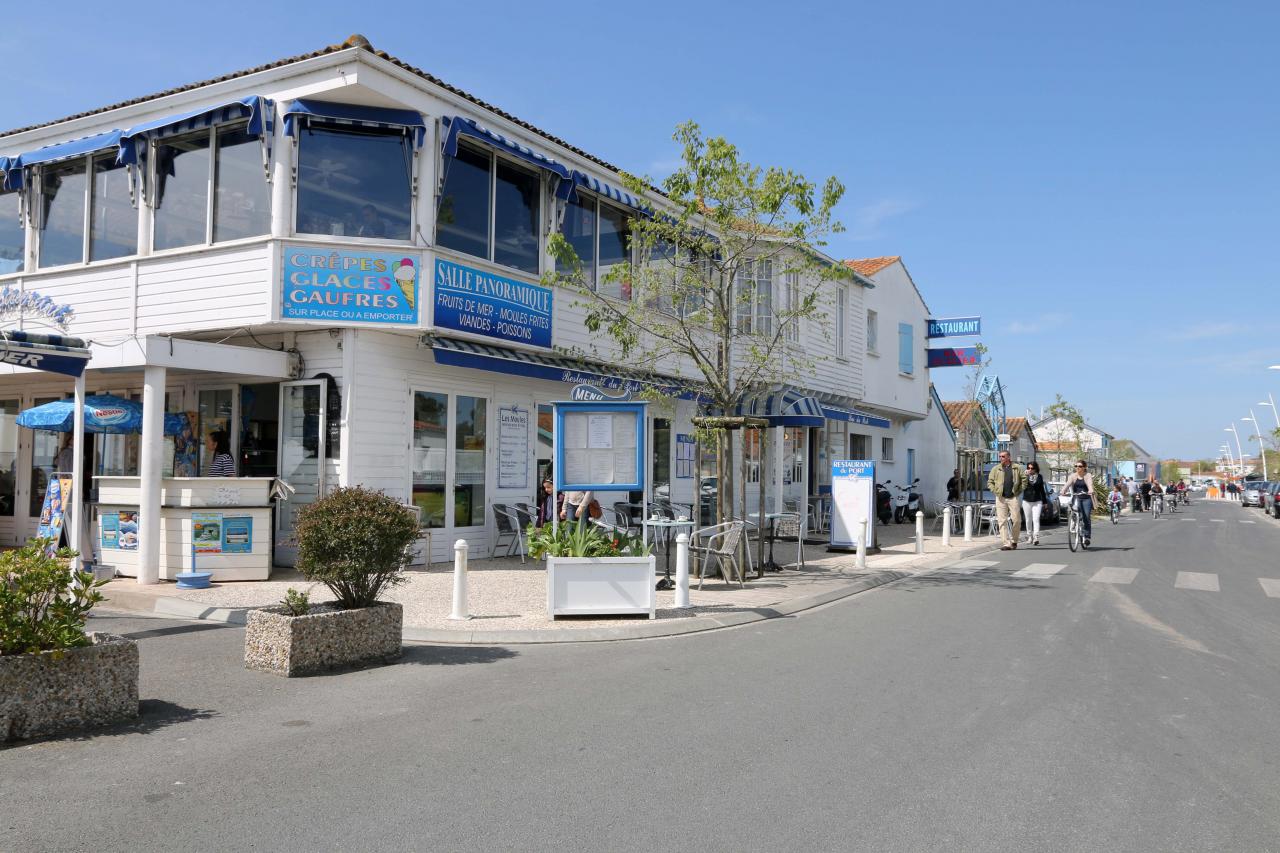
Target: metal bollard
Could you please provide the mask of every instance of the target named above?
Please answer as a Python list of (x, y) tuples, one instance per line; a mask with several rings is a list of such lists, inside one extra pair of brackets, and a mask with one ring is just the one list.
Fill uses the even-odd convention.
[(681, 532), (676, 538), (676, 578), (674, 606), (678, 608), (686, 608), (690, 606), (689, 595), (689, 534)]
[(964, 507), (964, 542), (972, 542), (973, 526), (973, 508), (970, 504)]
[(859, 569), (866, 569), (866, 540), (868, 521), (864, 519), (858, 522), (858, 537), (856, 545), (856, 551), (855, 566)]
[(467, 601), (468, 593), (467, 583), (468, 543), (463, 538), (455, 541), (454, 547), (455, 555), (452, 612), (448, 619), (455, 620), (468, 620), (472, 617), (468, 613)]
[(946, 506), (943, 511), (943, 526), (942, 543), (944, 547), (950, 547), (950, 540), (953, 521), (953, 514), (952, 507)]
[(918, 511), (915, 517), (915, 532), (916, 554), (925, 554), (924, 535), (924, 512)]

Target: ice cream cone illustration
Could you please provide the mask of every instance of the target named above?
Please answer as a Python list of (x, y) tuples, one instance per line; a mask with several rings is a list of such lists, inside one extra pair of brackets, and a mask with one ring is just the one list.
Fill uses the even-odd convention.
[(416, 271), (413, 260), (409, 258), (404, 258), (393, 272), (393, 276), (406, 298), (409, 307), (413, 308), (415, 304), (415, 291)]

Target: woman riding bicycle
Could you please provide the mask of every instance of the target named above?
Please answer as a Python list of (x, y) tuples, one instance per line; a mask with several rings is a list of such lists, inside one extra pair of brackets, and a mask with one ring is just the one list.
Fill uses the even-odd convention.
[(1069, 495), (1074, 506), (1080, 514), (1080, 523), (1083, 529), (1084, 543), (1086, 547), (1090, 545), (1091, 533), (1091, 517), (1094, 499), (1092, 478), (1087, 474), (1087, 464), (1081, 460), (1076, 463), (1074, 472), (1068, 476), (1064, 489), (1065, 493)]

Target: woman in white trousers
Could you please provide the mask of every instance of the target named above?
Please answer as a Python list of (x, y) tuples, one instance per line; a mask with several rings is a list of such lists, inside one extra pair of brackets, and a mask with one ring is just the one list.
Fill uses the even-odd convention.
[(1033, 461), (1028, 463), (1026, 468), (1027, 484), (1022, 494), (1022, 507), (1027, 540), (1033, 545), (1039, 545), (1040, 521), (1044, 504), (1047, 499), (1046, 487), (1037, 462)]

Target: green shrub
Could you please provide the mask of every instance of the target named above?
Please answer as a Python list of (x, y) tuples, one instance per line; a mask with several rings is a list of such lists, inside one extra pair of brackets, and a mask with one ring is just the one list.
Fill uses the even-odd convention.
[(298, 545), (297, 567), (308, 580), (321, 582), (332, 591), (339, 607), (346, 609), (373, 606), (384, 591), (403, 582), (401, 573), (411, 560), (410, 549), (419, 533), (414, 514), (384, 493), (357, 487), (338, 489), (301, 510), (295, 529)]
[(107, 582), (85, 572), (73, 573), (69, 568), (69, 561), (76, 553), (66, 548), (51, 554), (52, 539), (30, 539), (23, 547), (0, 554), (0, 655), (12, 655), (87, 646), (91, 643), (84, 631), (85, 620), (93, 606), (104, 599), (98, 588)]
[(554, 531), (549, 524), (540, 529), (530, 525), (527, 531), (530, 557), (541, 559), (546, 556), (557, 557), (585, 557), (648, 556), (649, 550), (640, 537), (617, 531), (611, 531), (589, 523), (581, 516), (577, 522), (560, 524)]
[(299, 616), (306, 615), (310, 611), (309, 597), (308, 593), (299, 591), (291, 587), (287, 589), (282, 604), (292, 616)]

